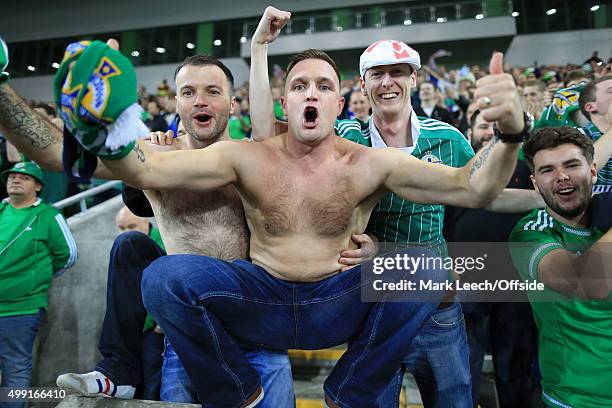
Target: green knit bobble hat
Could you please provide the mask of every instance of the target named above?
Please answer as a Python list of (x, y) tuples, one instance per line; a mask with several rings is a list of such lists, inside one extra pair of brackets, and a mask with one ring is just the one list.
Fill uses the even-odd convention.
[(68, 45), (61, 65), (54, 79), (54, 98), (66, 128), (85, 150), (105, 159), (118, 159), (127, 155), (132, 147), (135, 140), (148, 134), (149, 130), (140, 119), (142, 108), (138, 105), (137, 84), (135, 71), (130, 61), (118, 51), (99, 41), (82, 41)]

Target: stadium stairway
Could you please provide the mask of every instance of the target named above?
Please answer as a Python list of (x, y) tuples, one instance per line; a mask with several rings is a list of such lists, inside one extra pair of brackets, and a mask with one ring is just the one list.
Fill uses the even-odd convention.
[[(347, 348), (344, 346), (337, 346), (339, 347), (321, 350), (290, 350), (289, 355), (291, 363), (294, 381), (294, 388), (296, 395), (296, 408), (324, 408), (323, 400), (324, 396), (323, 391), (323, 382), (335, 364)], [(410, 375), (406, 378), (400, 398), (400, 408), (419, 408), (423, 407), (418, 390), (412, 381)]]

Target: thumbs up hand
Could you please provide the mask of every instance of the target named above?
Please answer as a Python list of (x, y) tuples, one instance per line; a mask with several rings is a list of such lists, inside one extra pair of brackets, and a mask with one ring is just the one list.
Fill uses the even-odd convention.
[(503, 73), (503, 53), (499, 52), (495, 52), (491, 58), (488, 75), (478, 80), (476, 84), (475, 100), (480, 111), (484, 119), (488, 122), (496, 122), (499, 129), (502, 133), (509, 134), (519, 134), (524, 128), (525, 124), (519, 96), (513, 77), (509, 74)]

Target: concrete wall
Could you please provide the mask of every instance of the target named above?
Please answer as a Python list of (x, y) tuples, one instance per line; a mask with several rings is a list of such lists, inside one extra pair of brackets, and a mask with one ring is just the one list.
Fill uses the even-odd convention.
[(100, 356), (97, 350), (98, 339), (106, 307), (106, 293), (107, 273), (110, 249), (117, 234), (114, 218), (122, 204), (121, 197), (117, 196), (91, 209), (86, 214), (74, 216), (67, 220), (78, 246), (78, 259), (75, 266), (53, 281), (49, 294), (49, 308), (46, 320), (42, 326), (37, 345), (33, 378), (33, 386), (54, 386), (57, 375), (68, 372), (87, 372), (93, 369)]
[[(36, 77), (18, 78), (11, 80), (11, 86), (24, 98), (42, 101), (53, 101), (53, 95), (52, 91), (53, 81), (53, 76), (34, 76)], [(173, 88), (173, 76), (177, 64), (165, 64), (136, 67), (138, 82), (144, 85), (150, 93), (155, 93), (162, 79), (166, 78)], [(234, 75), (236, 86), (240, 86), (245, 81), (249, 79), (249, 65), (241, 58), (226, 58), (222, 60), (230, 69)]]
[(43, 2), (39, 0), (5, 1), (0, 16), (1, 35), (9, 42), (34, 40), (44, 38), (57, 38), (87, 33), (91, 34), (212, 21), (226, 20), (261, 16), (266, 6), (273, 4), (278, 8), (294, 12), (348, 7), (373, 4), (372, 0), (278, 0), (274, 2), (267, 0), (233, 0), (229, 2), (206, 0), (174, 0), (170, 2), (163, 0), (108, 0), (104, 1), (78, 0), (56, 0), (52, 2)]
[(552, 64), (581, 63), (589, 58), (594, 50), (598, 50), (600, 58), (607, 60), (612, 54), (612, 29), (599, 29), (524, 35), (519, 35), (514, 38), (507, 52), (506, 57), (507, 62), (513, 65), (527, 66), (533, 64), (535, 60), (540, 64)]

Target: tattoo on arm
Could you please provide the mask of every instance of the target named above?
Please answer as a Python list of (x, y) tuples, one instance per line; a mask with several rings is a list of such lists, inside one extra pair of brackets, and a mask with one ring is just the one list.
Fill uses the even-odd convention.
[(469, 175), (470, 179), (481, 167), (483, 167), (489, 156), (491, 152), (494, 147), (500, 140), (496, 135), (491, 140), (489, 144), (480, 151), (480, 153), (474, 162), (470, 171)]
[(54, 133), (57, 130), (54, 125), (48, 122), (31, 109), (27, 105), (21, 98), (7, 89), (8, 88), (4, 86), (0, 88), (0, 122), (7, 130), (15, 133), (21, 138), (28, 140), (34, 148), (44, 149), (58, 142)]
[(133, 150), (136, 154), (140, 162), (144, 163), (146, 160), (144, 152), (137, 143), (136, 143), (133, 148)]

